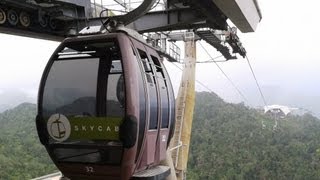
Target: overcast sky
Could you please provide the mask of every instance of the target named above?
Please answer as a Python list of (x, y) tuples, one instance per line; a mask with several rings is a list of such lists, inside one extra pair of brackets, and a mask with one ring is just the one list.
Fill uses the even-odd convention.
[[(306, 0), (302, 1), (294, 0), (260, 0), (259, 2), (263, 17), (262, 21), (258, 26), (255, 33), (239, 34), (241, 40), (248, 53), (248, 56), (250, 60), (263, 91), (275, 90), (275, 93), (286, 95), (291, 94), (316, 97), (320, 97), (320, 54), (319, 46), (320, 38), (319, 33), (320, 23), (318, 19), (320, 16), (320, 1), (316, 0)], [(42, 72), (50, 56), (58, 44), (57, 42), (53, 42), (47, 41), (0, 34), (0, 94), (8, 89), (21, 90), (32, 96), (36, 95), (39, 82)], [(230, 84), (213, 63), (211, 64), (197, 64), (197, 79), (203, 83), (227, 101), (238, 102), (243, 101)], [(249, 104), (259, 105), (263, 105), (246, 61), (241, 58), (238, 60), (220, 64), (223, 69), (236, 84), (245, 96), (254, 97), (254, 99), (249, 99)], [(166, 63), (168, 69), (171, 75), (172, 80), (176, 87), (178, 87), (180, 71), (176, 67)], [(198, 61), (210, 59), (202, 49), (198, 45)], [(213, 57), (220, 55), (214, 49), (206, 45), (206, 46)], [(282, 103), (274, 101), (268, 93), (266, 96), (270, 103)], [(206, 90), (202, 87), (197, 85), (197, 90)], [(206, 44), (202, 40), (201, 44)]]

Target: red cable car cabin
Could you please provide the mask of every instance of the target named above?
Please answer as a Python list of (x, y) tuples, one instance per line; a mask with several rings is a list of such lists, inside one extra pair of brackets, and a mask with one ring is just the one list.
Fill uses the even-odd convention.
[(36, 121), (38, 133), (41, 142), (46, 148), (52, 160), (65, 177), (72, 179), (130, 179), (135, 173), (157, 165), (166, 157), (166, 152), (174, 127), (174, 113), (175, 101), (172, 86), (167, 72), (161, 61), (157, 51), (145, 43), (134, 38), (123, 32), (68, 38), (62, 42), (50, 59), (44, 71), (39, 89), (38, 110)]

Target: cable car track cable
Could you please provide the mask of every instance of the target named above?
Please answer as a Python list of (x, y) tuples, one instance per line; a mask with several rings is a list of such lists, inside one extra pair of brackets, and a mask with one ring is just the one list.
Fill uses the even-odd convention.
[(263, 101), (264, 105), (267, 106), (267, 103), (265, 97), (262, 92), (261, 88), (258, 82), (255, 74), (252, 67), (248, 57), (246, 54), (246, 59), (250, 68), (252, 74), (254, 78), (255, 82), (257, 86)]
[[(196, 82), (206, 89), (211, 93), (217, 94), (215, 92), (203, 83), (200, 81), (196, 79), (195, 80)], [(183, 69), (177, 65), (172, 62), (173, 65), (182, 71), (183, 71)], [(247, 103), (248, 105), (248, 101), (244, 101)]]
[[(228, 76), (219, 65), (217, 62), (213, 61), (218, 68), (223, 74), (232, 85), (243, 99), (245, 102), (249, 102), (248, 101), (241, 91), (239, 89)], [(204, 47), (201, 43), (200, 41), (199, 43), (202, 48), (208, 55), (212, 60), (213, 58), (210, 54)]]

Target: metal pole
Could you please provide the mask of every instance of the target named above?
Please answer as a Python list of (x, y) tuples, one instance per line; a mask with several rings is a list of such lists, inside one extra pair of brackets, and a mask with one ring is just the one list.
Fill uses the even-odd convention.
[(196, 45), (193, 37), (186, 39), (185, 46), (185, 63), (183, 71), (182, 78), (176, 102), (176, 119), (174, 135), (171, 141), (170, 145), (170, 149), (175, 149), (172, 152), (172, 156), (173, 162), (175, 166), (176, 175), (178, 180), (182, 180), (186, 179), (186, 174), (188, 158), (190, 142), (191, 133), (194, 107), (195, 103), (195, 76), (196, 54)]
[(185, 75), (186, 83), (185, 83), (187, 91), (185, 96), (186, 96), (183, 125), (181, 135), (182, 146), (179, 150), (179, 159), (177, 169), (181, 170), (182, 171), (178, 174), (177, 179), (181, 180), (186, 179), (185, 175), (186, 175), (187, 166), (189, 150), (191, 134), (193, 118), (194, 107), (195, 103), (195, 76), (196, 54), (196, 44), (194, 40), (189, 41), (185, 42), (185, 55), (186, 65), (184, 69), (185, 73)]

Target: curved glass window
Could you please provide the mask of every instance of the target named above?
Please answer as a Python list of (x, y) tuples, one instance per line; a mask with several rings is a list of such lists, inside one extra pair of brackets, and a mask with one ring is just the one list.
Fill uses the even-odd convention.
[(57, 53), (48, 73), (44, 88), (43, 87), (42, 115), (47, 124), (47, 129), (49, 136), (49, 144), (53, 145), (51, 151), (58, 162), (75, 162), (105, 164), (120, 164), (123, 149), (121, 141), (119, 139), (119, 129), (125, 114), (125, 93), (124, 78), (122, 68), (120, 50), (115, 42), (75, 42), (67, 45), (61, 52)]
[(45, 117), (49, 117), (51, 115), (55, 113), (60, 113), (68, 116), (73, 115), (85, 115), (96, 116), (96, 101), (97, 85), (97, 81), (99, 62), (99, 58), (87, 58), (83, 59), (55, 61), (51, 67), (50, 72), (46, 81), (43, 97), (43, 112)]

